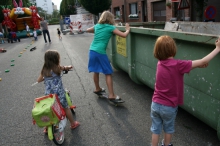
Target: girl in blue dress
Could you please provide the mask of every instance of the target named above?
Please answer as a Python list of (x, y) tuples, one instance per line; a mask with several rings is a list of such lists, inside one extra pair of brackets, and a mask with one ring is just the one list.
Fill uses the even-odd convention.
[(113, 70), (106, 54), (106, 48), (108, 44), (109, 40), (113, 34), (115, 34), (124, 38), (126, 38), (130, 31), (130, 26), (126, 22), (126, 31), (124, 32), (119, 31), (114, 25), (115, 24), (114, 20), (114, 16), (111, 12), (107, 11), (104, 11), (101, 16), (98, 22), (95, 26), (92, 27), (87, 29), (87, 33), (88, 32), (94, 33), (94, 39), (90, 46), (88, 68), (89, 72), (93, 72), (94, 74), (93, 76), (95, 87), (94, 93), (99, 94), (97, 93), (105, 91), (105, 89), (100, 87), (99, 82), (99, 74), (101, 73), (105, 74), (106, 78), (106, 82), (108, 89), (109, 93), (108, 98), (110, 100), (116, 101), (116, 102), (121, 100), (119, 96), (114, 93), (113, 89), (113, 85), (112, 76)]
[[(52, 94), (57, 94), (61, 104), (64, 109), (66, 116), (69, 120), (71, 125), (71, 129), (74, 129), (79, 126), (79, 122), (75, 121), (74, 120), (70, 109), (69, 109), (67, 101), (65, 95), (65, 90), (63, 86), (61, 76), (61, 72), (64, 70), (68, 70), (72, 68), (72, 66), (60, 66), (60, 56), (58, 52), (54, 50), (47, 50), (44, 57), (44, 64), (39, 77), (37, 81), (39, 82), (44, 81), (45, 87), (45, 95)], [(46, 134), (47, 130), (46, 127), (44, 131)]]

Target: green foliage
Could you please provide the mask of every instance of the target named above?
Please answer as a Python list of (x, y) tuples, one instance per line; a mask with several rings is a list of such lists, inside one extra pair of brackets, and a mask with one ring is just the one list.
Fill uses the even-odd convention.
[(38, 15), (39, 13), (40, 17), (45, 16), (46, 13), (47, 12), (40, 7), (37, 7)]
[(111, 5), (112, 1), (113, 0), (79, 0), (80, 3), (86, 10), (95, 15), (99, 15), (98, 14), (103, 12), (104, 11), (109, 9)]
[(67, 14), (65, 15), (71, 15), (76, 14), (75, 1), (76, 0), (67, 0), (67, 9), (66, 10)]
[(1, 24), (4, 19), (4, 16), (2, 12), (4, 6), (5, 9), (6, 7), (10, 9), (12, 8), (12, 1), (6, 0), (0, 0), (0, 22)]
[[(22, 0), (23, 4), (23, 7), (29, 7), (29, 6), (28, 3), (29, 5), (29, 0)], [(19, 0), (16, 0), (16, 1), (19, 6)]]
[(61, 1), (60, 10), (60, 15), (72, 15), (76, 14), (75, 1), (76, 0), (63, 0)]
[(65, 13), (65, 4), (64, 0), (62, 0), (60, 6), (60, 15), (64, 15)]
[(52, 18), (56, 18), (59, 19), (60, 17), (60, 12), (58, 10), (54, 10), (52, 14)]
[(59, 18), (52, 18), (49, 22), (50, 25), (59, 24)]

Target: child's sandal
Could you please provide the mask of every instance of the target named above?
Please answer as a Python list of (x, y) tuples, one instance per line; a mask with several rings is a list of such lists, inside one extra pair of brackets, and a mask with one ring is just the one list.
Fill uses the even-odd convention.
[(48, 131), (47, 127), (44, 127), (43, 133), (47, 134), (48, 132)]
[(77, 128), (80, 124), (78, 121), (75, 121), (74, 124), (71, 125), (70, 128), (73, 129)]

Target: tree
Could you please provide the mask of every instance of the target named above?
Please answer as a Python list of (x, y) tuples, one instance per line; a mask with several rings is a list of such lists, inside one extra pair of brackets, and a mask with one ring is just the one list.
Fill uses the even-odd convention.
[(71, 15), (76, 14), (75, 1), (76, 0), (63, 0), (61, 1), (60, 10), (60, 15)]
[(46, 11), (41, 8), (42, 7), (37, 7), (38, 14), (41, 16), (44, 16), (46, 12)]
[(60, 6), (60, 15), (64, 15), (65, 13), (65, 0), (62, 0)]
[(208, 0), (195, 0), (194, 3), (195, 8), (196, 12), (196, 20), (198, 21), (202, 21), (204, 9), (205, 5), (206, 7), (207, 5)]
[(71, 15), (76, 14), (75, 0), (67, 0), (67, 4), (66, 15)]
[(95, 15), (99, 15), (98, 14), (103, 12), (104, 11), (109, 9), (111, 5), (112, 1), (113, 0), (79, 0), (80, 3), (86, 10)]
[(1, 0), (0, 7), (0, 23), (3, 21), (4, 17), (2, 12), (3, 8), (7, 8), (12, 9), (13, 8), (12, 5), (12, 1), (5, 0)]
[(58, 18), (59, 19), (60, 18), (60, 14), (58, 10), (54, 10), (52, 14), (52, 18)]

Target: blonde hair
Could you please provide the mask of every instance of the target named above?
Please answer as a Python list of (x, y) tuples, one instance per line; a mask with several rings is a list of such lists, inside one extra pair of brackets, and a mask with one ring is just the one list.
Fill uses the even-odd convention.
[(174, 57), (176, 54), (177, 49), (175, 41), (169, 36), (165, 35), (163, 36), (161, 36), (157, 38), (154, 48), (154, 52), (153, 53), (155, 58), (157, 58), (159, 60), (164, 60), (169, 58), (170, 57)]
[(107, 24), (114, 25), (115, 23), (114, 19), (114, 15), (110, 12), (108, 11), (104, 11), (100, 17), (99, 21), (97, 22), (100, 24)]

